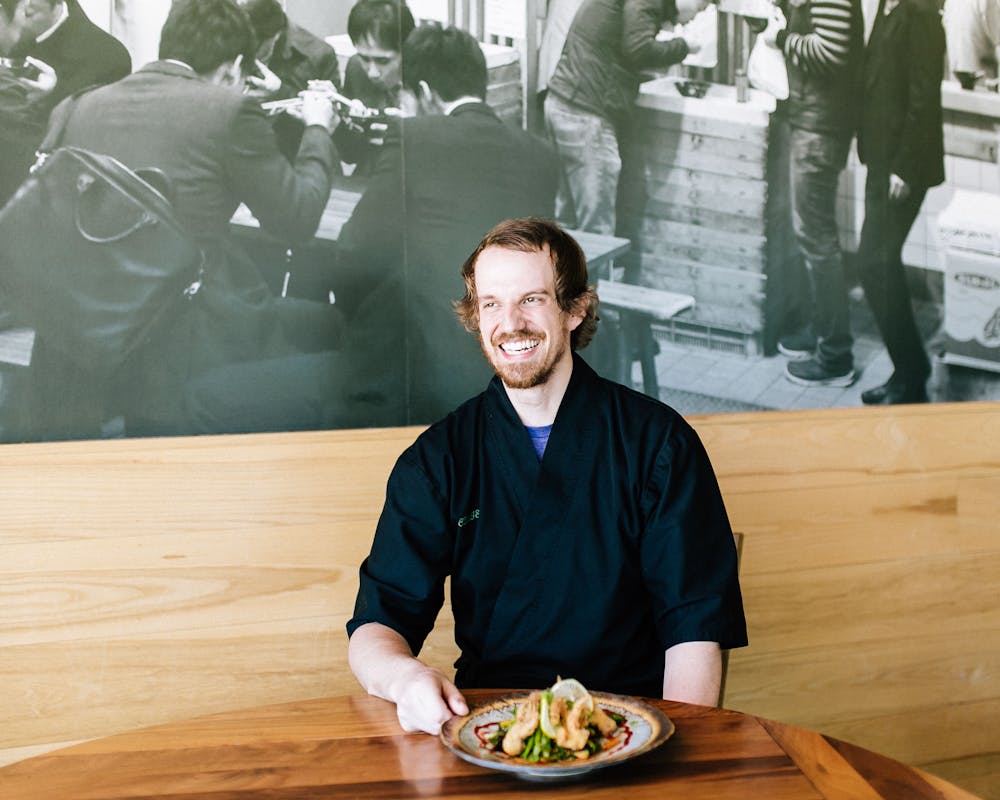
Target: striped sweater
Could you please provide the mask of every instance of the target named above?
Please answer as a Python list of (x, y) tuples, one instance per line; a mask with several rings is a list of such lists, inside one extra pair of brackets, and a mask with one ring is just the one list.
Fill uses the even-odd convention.
[(852, 10), (850, 0), (812, 0), (810, 4), (810, 14), (814, 30), (809, 33), (790, 33), (783, 31), (778, 35), (777, 42), (789, 60), (805, 72), (817, 75), (832, 75), (846, 63), (849, 54)]

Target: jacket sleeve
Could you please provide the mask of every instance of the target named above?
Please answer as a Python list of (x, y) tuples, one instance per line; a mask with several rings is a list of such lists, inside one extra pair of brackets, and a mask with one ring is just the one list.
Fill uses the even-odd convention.
[(389, 477), (385, 503), (376, 531), (371, 551), (360, 568), (359, 590), (352, 619), (346, 624), (349, 637), (362, 624), (377, 622), (393, 629), (405, 638), (413, 654), (418, 654), (426, 637), (432, 629), (444, 598), (444, 581), (450, 569), (452, 538), (448, 533), (447, 505), (422, 469), (409, 460), (409, 451), (400, 458)]
[(900, 134), (899, 146), (895, 148), (890, 170), (909, 184), (923, 184), (920, 176), (926, 172), (926, 132), (941, 126), (941, 90), (945, 45), (943, 27), (939, 15), (930, 3), (913, 3), (908, 23), (906, 50), (906, 112)]
[(680, 37), (664, 41), (657, 41), (656, 37), (665, 20), (661, 7), (661, 0), (625, 0), (623, 8), (622, 31), (622, 51), (625, 62), (631, 69), (637, 70), (668, 66), (681, 62), (688, 54), (687, 42)]
[(257, 102), (246, 97), (240, 104), (231, 123), (229, 140), (224, 160), (228, 180), (238, 199), (246, 204), (265, 230), (290, 244), (307, 240), (314, 235), (330, 194), (336, 154), (330, 135), (325, 129), (317, 126), (306, 127), (294, 163), (290, 164), (279, 150), (270, 124)]
[(724, 649), (747, 645), (746, 628), (738, 576), (736, 552), (731, 529), (718, 484), (707, 454), (695, 432), (682, 422), (671, 432), (658, 455), (652, 476), (643, 491), (642, 504), (645, 526), (640, 544), (643, 577), (650, 595), (661, 646), (666, 650), (678, 643), (690, 641), (716, 641)]

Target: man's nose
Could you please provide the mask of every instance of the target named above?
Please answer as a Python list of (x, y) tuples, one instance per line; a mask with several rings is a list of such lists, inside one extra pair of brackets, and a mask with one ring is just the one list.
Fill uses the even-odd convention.
[(369, 62), (367, 66), (367, 74), (368, 78), (372, 80), (376, 80), (380, 78), (381, 71), (379, 66), (374, 62)]
[(512, 332), (520, 329), (523, 325), (523, 314), (520, 304), (517, 303), (505, 306), (502, 321), (504, 332)]

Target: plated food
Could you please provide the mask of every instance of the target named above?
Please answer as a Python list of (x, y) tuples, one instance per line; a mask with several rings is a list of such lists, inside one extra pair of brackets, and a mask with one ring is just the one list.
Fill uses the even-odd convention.
[(544, 763), (576, 759), (583, 760), (605, 748), (614, 745), (614, 733), (624, 718), (613, 712), (609, 713), (597, 706), (589, 692), (576, 679), (560, 680), (549, 689), (532, 692), (516, 706), (514, 717), (501, 722), (489, 741), (494, 748), (530, 763)]
[(674, 732), (674, 725), (660, 711), (637, 699), (587, 690), (575, 680), (559, 681), (549, 689), (506, 696), (474, 709), (468, 716), (450, 720), (442, 729), (441, 738), (446, 747), (461, 758), (481, 766), (515, 773), (529, 779), (557, 779), (580, 775), (595, 769), (620, 763), (658, 747)]

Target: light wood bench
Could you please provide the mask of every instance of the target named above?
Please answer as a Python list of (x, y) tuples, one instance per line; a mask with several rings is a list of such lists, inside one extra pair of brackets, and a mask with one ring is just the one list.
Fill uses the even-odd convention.
[[(358, 566), (368, 550), (389, 469), (417, 428), (223, 437), (4, 445), (0, 464), (0, 763), (65, 743), (182, 717), (257, 704), (359, 691), (346, 663), (345, 623), (353, 608)], [(729, 658), (727, 706), (823, 731), (931, 770), (986, 796), (1000, 784), (996, 755), (996, 720), (1000, 715), (1000, 612), (995, 595), (1000, 566), (1000, 403), (722, 415), (692, 418), (717, 470), (734, 528), (744, 533), (741, 576), (752, 644)], [(427, 658), (446, 669), (456, 655), (447, 612), (427, 643)]]

